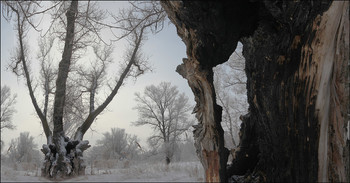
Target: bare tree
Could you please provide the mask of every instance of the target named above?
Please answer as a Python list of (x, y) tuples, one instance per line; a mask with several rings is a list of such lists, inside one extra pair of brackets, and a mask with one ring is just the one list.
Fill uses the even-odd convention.
[(222, 116), (222, 121), (225, 133), (230, 137), (225, 139), (225, 144), (227, 148), (231, 149), (236, 148), (239, 140), (238, 137), (240, 122), (241, 124), (240, 116), (247, 113), (248, 107), (247, 99), (246, 94), (246, 78), (244, 70), (244, 63), (245, 61), (241, 53), (234, 52), (226, 63), (219, 65), (214, 68), (214, 84), (217, 95), (217, 100), (218, 104), (222, 106), (223, 111)]
[[(0, 128), (2, 132), (3, 129), (8, 129), (12, 130), (15, 129), (15, 125), (13, 125), (12, 118), (13, 115), (16, 111), (14, 107), (14, 106), (16, 102), (17, 95), (15, 94), (14, 93), (11, 97), (11, 91), (9, 87), (5, 85), (3, 86), (1, 86), (1, 103), (0, 120), (1, 124)], [(1, 152), (4, 145), (4, 143), (1, 139)]]
[(133, 123), (136, 126), (149, 125), (156, 133), (149, 138), (150, 143), (156, 147), (161, 140), (165, 152), (165, 156), (166, 164), (169, 164), (171, 161), (176, 143), (179, 139), (181, 134), (187, 130), (193, 123), (189, 120), (189, 112), (191, 107), (188, 102), (188, 98), (186, 97), (184, 93), (180, 94), (176, 86), (172, 86), (170, 82), (161, 82), (158, 86), (152, 85), (146, 87), (143, 96), (139, 93), (135, 94), (138, 105), (134, 108), (139, 112), (139, 119)]
[[(165, 15), (161, 7), (153, 2), (148, 6), (140, 7), (133, 3), (131, 9), (123, 11), (119, 16), (112, 15), (116, 21), (116, 25), (110, 25), (103, 23), (105, 13), (99, 10), (95, 4), (89, 1), (80, 3), (78, 1), (64, 2), (56, 2), (50, 7), (42, 11), (37, 11), (40, 4), (34, 1), (28, 2), (20, 2), (4, 1), (4, 9), (8, 20), (14, 12), (15, 16), (16, 26), (19, 45), (18, 51), (13, 59), (12, 68), (14, 73), (25, 78), (33, 105), (42, 123), (45, 134), (47, 138), (47, 145), (43, 145), (42, 151), (45, 155), (45, 160), (41, 175), (51, 177), (63, 177), (78, 174), (84, 174), (86, 168), (83, 164), (82, 153), (90, 146), (87, 141), (83, 141), (83, 137), (96, 118), (108, 105), (113, 99), (125, 81), (129, 76), (136, 77), (141, 76), (148, 69), (146, 60), (142, 56), (140, 50), (143, 42), (148, 31), (156, 32), (161, 29)], [(110, 50), (100, 54), (96, 47), (94, 49), (97, 57), (103, 62), (102, 67), (96, 69), (94, 76), (90, 77), (85, 74), (90, 72), (80, 72), (80, 77), (85, 77), (86, 81), (83, 88), (88, 89), (90, 94), (89, 107), (89, 111), (86, 116), (79, 108), (75, 108), (68, 104), (67, 100), (69, 96), (76, 96), (78, 101), (81, 94), (66, 95), (70, 91), (74, 93), (75, 89), (71, 90), (69, 75), (73, 75), (72, 71), (77, 61), (80, 57), (80, 52), (90, 46), (92, 46), (105, 41), (100, 37), (101, 30), (105, 27), (112, 29), (118, 29), (123, 31), (122, 36), (117, 37), (117, 39), (126, 38), (130, 42), (130, 47), (127, 52), (124, 61), (121, 65), (119, 76), (115, 83), (111, 87), (111, 91), (101, 104), (95, 108), (95, 95), (98, 88), (99, 82), (103, 78), (106, 58), (110, 58)], [(58, 37), (64, 44), (62, 55), (57, 71), (56, 82), (54, 86), (48, 86), (52, 80), (46, 73), (53, 73), (48, 66), (42, 63), (42, 71), (45, 95), (44, 110), (41, 110), (36, 100), (32, 84), (32, 78), (28, 64), (29, 64), (28, 47), (25, 43), (26, 34), (30, 27), (37, 30), (37, 26), (33, 24), (32, 17), (36, 15), (41, 14), (50, 10), (54, 10), (52, 14), (52, 25), (57, 22), (52, 29), (52, 33), (59, 36)], [(81, 124), (75, 132), (72, 141), (66, 135), (64, 120), (77, 120), (82, 119)], [(48, 122), (47, 112), (48, 105), (46, 100), (54, 88), (53, 110), (52, 114), (53, 130), (51, 131)], [(48, 48), (41, 49), (41, 54), (38, 59), (45, 60), (46, 54), (50, 49), (50, 43)], [(72, 114), (72, 118), (64, 114)]]
[(115, 128), (111, 128), (111, 131), (103, 134), (105, 136), (97, 142), (101, 145), (102, 155), (104, 159), (123, 159), (133, 155), (137, 149), (137, 137), (126, 133), (125, 129)]
[(26, 162), (32, 162), (36, 161), (37, 158), (38, 160), (38, 150), (36, 150), (37, 146), (38, 145), (34, 143), (34, 137), (30, 136), (28, 132), (21, 132), (19, 137), (15, 139), (12, 139), (10, 144), (9, 151), (10, 159), (13, 163)]
[(9, 129), (11, 130), (15, 128), (15, 127), (12, 122), (12, 118), (13, 114), (17, 111), (14, 108), (15, 102), (16, 104), (16, 99), (17, 95), (15, 94), (14, 93), (11, 97), (11, 91), (9, 87), (5, 85), (3, 86), (1, 86), (1, 114), (0, 118), (1, 124), (1, 131), (4, 129)]
[(136, 135), (131, 135), (125, 132), (125, 129), (111, 128), (110, 132), (105, 132), (103, 138), (97, 141), (98, 145), (91, 148), (86, 152), (87, 156), (85, 157), (91, 168), (91, 174), (93, 174), (93, 166), (98, 167), (102, 165), (110, 167), (115, 166), (118, 161), (124, 161), (124, 167), (129, 166), (129, 160), (135, 160), (135, 158), (139, 157), (140, 150), (142, 150), (138, 143), (139, 140)]

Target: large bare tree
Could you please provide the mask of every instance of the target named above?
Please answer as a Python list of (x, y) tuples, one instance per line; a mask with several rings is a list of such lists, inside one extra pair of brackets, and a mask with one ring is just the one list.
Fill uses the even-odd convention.
[[(12, 65), (13, 72), (20, 76), (24, 76), (32, 102), (38, 116), (42, 123), (45, 134), (47, 138), (47, 145), (43, 145), (42, 151), (45, 155), (45, 161), (42, 170), (42, 175), (48, 177), (63, 177), (85, 173), (85, 168), (82, 157), (83, 151), (90, 147), (87, 141), (83, 141), (83, 137), (96, 118), (108, 105), (113, 99), (127, 78), (131, 76), (136, 78), (142, 74), (148, 69), (146, 60), (141, 57), (140, 49), (145, 37), (149, 30), (155, 33), (161, 30), (165, 16), (161, 7), (157, 4), (153, 2), (142, 4), (133, 3), (130, 9), (122, 11), (119, 15), (111, 15), (117, 24), (110, 25), (103, 22), (105, 13), (97, 8), (96, 2), (61, 1), (55, 2), (48, 8), (44, 10), (36, 10), (41, 7), (39, 3), (35, 1), (27, 2), (21, 2), (3, 1), (4, 14), (8, 20), (11, 19), (11, 15), (15, 14), (15, 27), (17, 31), (17, 36), (19, 44), (17, 53), (13, 59)], [(57, 77), (51, 76), (55, 71), (45, 62), (47, 54), (50, 50), (52, 45), (52, 40), (49, 39), (48, 44), (41, 46), (40, 54), (38, 58), (42, 61), (41, 68), (42, 81), (45, 95), (44, 110), (40, 108), (34, 93), (33, 84), (33, 79), (29, 67), (29, 49), (26, 43), (26, 35), (31, 27), (37, 30), (37, 26), (33, 22), (32, 18), (36, 15), (44, 13), (50, 10), (54, 10), (51, 14), (52, 22), (48, 32), (58, 36), (59, 40), (63, 43), (62, 56), (57, 71)], [(125, 38), (129, 41), (130, 45), (122, 62), (119, 75), (114, 83), (110, 85), (111, 89), (107, 97), (96, 108), (95, 97), (99, 83), (104, 74), (106, 65), (106, 60), (110, 58), (110, 54), (113, 50), (109, 48), (98, 50), (96, 45), (102, 42), (106, 44), (100, 35), (103, 28), (116, 29), (123, 33), (115, 38), (118, 40)], [(89, 107), (89, 111), (85, 116), (81, 124), (76, 130), (72, 139), (67, 138), (64, 126), (64, 117), (67, 112), (67, 97), (76, 95), (66, 95), (77, 90), (71, 89), (70, 83), (74, 81), (69, 77), (75, 75), (82, 77), (79, 87), (86, 89), (90, 93)], [(81, 50), (86, 51), (86, 47), (93, 47), (98, 61), (102, 61), (102, 66), (91, 71), (78, 70), (77, 74), (72, 73), (81, 55)], [(54, 94), (52, 118), (53, 130), (50, 129), (47, 112), (48, 106), (48, 99), (50, 94)], [(56, 78), (56, 83), (52, 84), (53, 78)]]
[(144, 95), (137, 93), (135, 94), (138, 105), (134, 108), (139, 112), (139, 119), (133, 125), (140, 126), (145, 125), (150, 126), (154, 131), (156, 133), (149, 138), (154, 144), (152, 145), (157, 146), (161, 141), (164, 149), (166, 164), (169, 164), (171, 161), (176, 143), (179, 139), (180, 135), (187, 130), (191, 126), (191, 122), (189, 118), (189, 112), (191, 109), (187, 98), (184, 93), (180, 94), (176, 86), (172, 86), (170, 82), (161, 82), (158, 86), (152, 85), (146, 87), (144, 91)]

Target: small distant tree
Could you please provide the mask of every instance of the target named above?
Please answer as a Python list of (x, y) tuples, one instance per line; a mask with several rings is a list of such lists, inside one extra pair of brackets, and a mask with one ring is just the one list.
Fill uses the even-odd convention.
[[(16, 102), (17, 95), (15, 94), (14, 93), (11, 97), (11, 91), (9, 87), (5, 85), (3, 86), (1, 86), (1, 103), (0, 120), (1, 124), (0, 128), (2, 133), (3, 129), (8, 129), (12, 130), (15, 129), (15, 125), (13, 125), (12, 121), (12, 117), (13, 115), (16, 111), (14, 107), (14, 106)], [(1, 139), (1, 153), (4, 145), (4, 143)]]
[(176, 86), (172, 86), (170, 82), (161, 82), (158, 86), (152, 85), (146, 87), (144, 91), (144, 96), (139, 93), (135, 93), (136, 101), (139, 104), (134, 108), (138, 111), (139, 119), (135, 122), (132, 123), (136, 126), (141, 126), (146, 125), (152, 127), (155, 133), (148, 140), (151, 145), (155, 147), (159, 146), (159, 143), (162, 142), (161, 146), (163, 147), (165, 154), (166, 164), (169, 164), (174, 154), (174, 151), (176, 147), (176, 142), (180, 139), (180, 135), (188, 129), (193, 123), (193, 121), (189, 120), (189, 112), (191, 108), (188, 101), (188, 97), (183, 93), (180, 94)]
[(138, 141), (137, 136), (133, 136), (125, 132), (125, 129), (115, 128), (111, 128), (111, 132), (107, 132), (103, 134), (104, 136), (101, 140), (97, 140), (100, 145), (100, 152), (101, 152), (104, 159), (119, 159), (132, 158), (137, 152), (138, 145), (137, 147)]
[(14, 106), (16, 102), (17, 95), (15, 94), (14, 93), (11, 97), (11, 91), (9, 87), (5, 85), (3, 86), (1, 86), (1, 110), (0, 115), (1, 127), (1, 131), (4, 129), (11, 129), (9, 130), (15, 129), (15, 127), (12, 122), (12, 117), (13, 115), (16, 111), (14, 107)]
[(15, 139), (12, 139), (10, 144), (9, 151), (9, 157), (11, 162), (16, 163), (23, 163), (21, 162), (30, 163), (37, 163), (40, 159), (40, 154), (38, 150), (36, 149), (38, 145), (34, 143), (34, 137), (30, 136), (28, 132), (21, 132), (19, 137)]

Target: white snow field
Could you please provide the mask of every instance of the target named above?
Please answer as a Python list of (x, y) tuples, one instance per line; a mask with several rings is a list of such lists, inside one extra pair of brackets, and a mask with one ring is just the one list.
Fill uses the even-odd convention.
[[(75, 177), (70, 179), (64, 180), (61, 182), (202, 182), (204, 181), (203, 176), (204, 176), (203, 169), (202, 165), (198, 162), (176, 162), (172, 163), (167, 167), (162, 160), (162, 162), (154, 163), (134, 164), (127, 168), (101, 169), (93, 168), (92, 175), (91, 174), (91, 168), (88, 166), (86, 169), (86, 175), (82, 176)], [(31, 171), (21, 171), (1, 165), (1, 182), (51, 182), (51, 180), (41, 177), (39, 169)]]

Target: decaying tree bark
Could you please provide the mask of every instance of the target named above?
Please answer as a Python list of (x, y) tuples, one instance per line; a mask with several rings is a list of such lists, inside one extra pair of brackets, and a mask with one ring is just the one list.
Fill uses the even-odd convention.
[(228, 151), (224, 146), (224, 133), (220, 124), (221, 120), (221, 112), (222, 110), (220, 106), (216, 104), (216, 98), (213, 84), (213, 71), (202, 70), (198, 61), (184, 59), (184, 64), (178, 66), (177, 70), (183, 77), (187, 79), (190, 86), (195, 95), (196, 106), (193, 111), (196, 113), (196, 117), (199, 121), (199, 124), (194, 126), (194, 135), (196, 138), (195, 145), (197, 153), (206, 172), (206, 181), (217, 182), (225, 178), (226, 165), (219, 162), (227, 162), (228, 155)]
[[(320, 181), (349, 181), (349, 148), (346, 144), (347, 106), (349, 102), (349, 91), (346, 85), (347, 69), (349, 58), (349, 2), (317, 1), (299, 2), (289, 1), (215, 2), (163, 1), (162, 5), (177, 28), (177, 32), (187, 46), (187, 57), (176, 70), (187, 80), (194, 94), (197, 104), (194, 110), (199, 123), (195, 128), (194, 135), (197, 152), (206, 172), (206, 181), (266, 181), (270, 182), (295, 181), (311, 182)], [(249, 114), (242, 114), (241, 139), (233, 161), (226, 170), (227, 158), (227, 151), (223, 146), (224, 142), (221, 124), (221, 108), (216, 104), (212, 75), (212, 67), (225, 62), (234, 50), (239, 39), (243, 44), (243, 54), (246, 60), (247, 85), (249, 108)]]
[[(210, 2), (204, 3), (200, 2), (186, 1), (182, 2), (176, 1), (167, 1), (162, 4), (172, 22), (176, 25), (178, 33), (185, 43), (187, 47), (187, 59), (183, 59), (184, 63), (177, 68), (177, 72), (187, 79), (190, 86), (195, 96), (196, 106), (193, 111), (200, 124), (195, 126), (194, 134), (197, 153), (205, 170), (206, 180), (210, 182), (226, 181), (226, 165), (229, 152), (224, 146), (223, 130), (220, 123), (221, 121), (222, 108), (216, 102), (216, 96), (213, 83), (213, 67), (228, 60), (229, 57), (236, 47), (239, 37), (245, 34), (253, 31), (254, 14), (255, 10), (254, 7), (247, 11), (242, 11), (238, 5), (243, 6), (247, 6), (252, 3), (244, 2), (223, 2), (225, 3)], [(234, 20), (229, 25), (224, 22), (229, 20)], [(232, 19), (228, 17), (237, 17), (240, 19)], [(251, 22), (251, 24), (242, 24), (246, 22)], [(227, 8), (232, 7), (233, 9)]]

